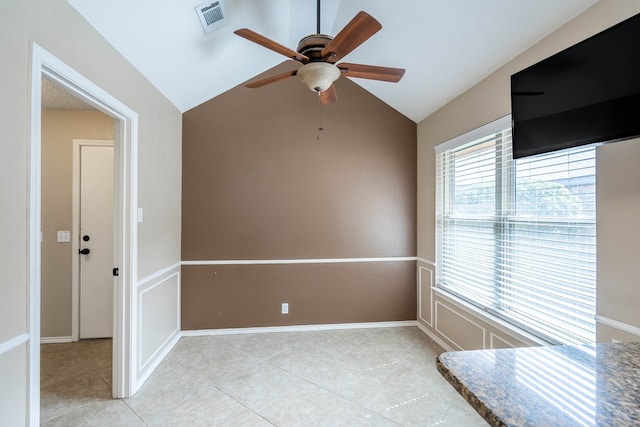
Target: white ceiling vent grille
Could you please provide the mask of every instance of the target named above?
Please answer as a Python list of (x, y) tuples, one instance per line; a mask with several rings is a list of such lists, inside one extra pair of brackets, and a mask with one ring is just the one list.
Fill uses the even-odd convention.
[(201, 4), (195, 8), (205, 33), (209, 33), (225, 25), (228, 21), (222, 1), (218, 0)]

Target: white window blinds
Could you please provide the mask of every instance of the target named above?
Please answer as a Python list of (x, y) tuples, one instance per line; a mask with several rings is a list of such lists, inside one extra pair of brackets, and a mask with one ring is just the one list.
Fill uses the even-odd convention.
[(547, 340), (560, 343), (590, 343), (595, 341), (596, 226), (595, 221), (595, 148), (591, 146), (570, 149), (513, 161), (511, 153), (511, 130), (508, 120), (503, 120), (480, 132), (458, 138), (437, 148), (437, 286), (497, 316)]

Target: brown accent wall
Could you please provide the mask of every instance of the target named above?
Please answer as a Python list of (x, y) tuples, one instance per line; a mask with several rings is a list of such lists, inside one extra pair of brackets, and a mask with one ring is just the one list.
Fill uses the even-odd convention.
[[(415, 262), (378, 262), (372, 263), (262, 265), (238, 265), (192, 266), (183, 267), (182, 280), (182, 330), (220, 328), (338, 323), (350, 323), (403, 320), (416, 320)], [(289, 315), (280, 314), (282, 302), (289, 303)]]
[[(235, 88), (183, 114), (183, 174), (182, 261), (215, 260), (283, 260), (307, 258), (411, 257), (416, 255), (416, 124), (347, 79), (342, 77), (336, 84), (339, 99), (337, 103), (320, 108), (315, 95), (294, 78), (258, 89)], [(183, 266), (182, 289), (182, 328), (188, 329), (416, 319), (415, 262), (348, 263), (244, 266)], [(291, 314), (280, 315), (280, 302), (291, 302)], [(269, 75), (285, 71), (290, 64), (284, 63), (264, 74)]]

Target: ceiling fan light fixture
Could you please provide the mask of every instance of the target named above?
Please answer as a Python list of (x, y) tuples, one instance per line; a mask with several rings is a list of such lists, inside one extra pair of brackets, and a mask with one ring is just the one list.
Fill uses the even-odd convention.
[(302, 82), (306, 84), (309, 89), (316, 92), (321, 92), (329, 88), (340, 76), (341, 72), (339, 68), (332, 64), (324, 62), (310, 62), (299, 68), (297, 72), (297, 76)]

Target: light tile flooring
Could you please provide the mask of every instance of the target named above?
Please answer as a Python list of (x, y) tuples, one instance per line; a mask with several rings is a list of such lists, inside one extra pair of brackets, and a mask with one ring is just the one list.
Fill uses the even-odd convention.
[(435, 369), (435, 358), (443, 350), (416, 327), (390, 328), (256, 334), (182, 338), (134, 397), (122, 400), (110, 398), (111, 382), (111, 340), (93, 340), (70, 344), (49, 344), (41, 346), (41, 420), (45, 426), (364, 426), (486, 426), (484, 422)]

